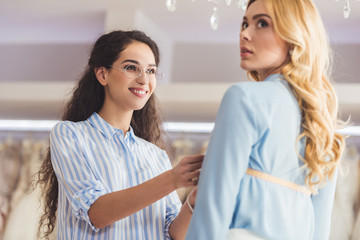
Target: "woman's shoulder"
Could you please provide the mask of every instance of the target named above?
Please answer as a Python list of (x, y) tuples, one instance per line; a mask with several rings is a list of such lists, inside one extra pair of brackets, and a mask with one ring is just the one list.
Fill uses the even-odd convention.
[(51, 133), (53, 133), (58, 132), (56, 133), (65, 132), (70, 132), (73, 134), (79, 132), (83, 127), (84, 123), (83, 121), (79, 122), (67, 121), (68, 120), (64, 121), (60, 121), (56, 123), (53, 127), (51, 131)]
[(79, 125), (78, 122), (74, 122), (65, 120), (66, 121), (59, 121), (54, 125), (53, 129), (59, 129), (68, 128), (70, 129), (75, 128)]
[(267, 101), (273, 101), (279, 99), (283, 99), (283, 97), (288, 97), (290, 92), (288, 84), (283, 78), (277, 77), (279, 78), (274, 78), (270, 80), (261, 81), (257, 82), (253, 81), (241, 82), (234, 84), (227, 89), (225, 96), (229, 98), (243, 98), (241, 99), (247, 98), (251, 100), (251, 102), (264, 100)]
[(248, 99), (252, 99), (252, 100), (256, 99), (260, 96), (264, 96), (264, 94), (267, 95), (266, 86), (264, 86), (263, 82), (240, 82), (235, 84), (234, 84), (227, 89), (224, 95), (224, 100), (238, 100), (243, 99), (241, 100)]

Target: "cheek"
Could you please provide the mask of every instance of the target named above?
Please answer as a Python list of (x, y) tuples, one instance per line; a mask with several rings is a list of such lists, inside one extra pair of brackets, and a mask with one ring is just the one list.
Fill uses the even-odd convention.
[(274, 38), (269, 38), (268, 40), (264, 39), (263, 46), (264, 51), (266, 51), (270, 56), (270, 54), (274, 56), (275, 57), (282, 59), (286, 58), (288, 51), (286, 45), (283, 41), (279, 41), (278, 39)]
[(155, 91), (157, 84), (157, 82), (156, 81), (148, 83), (150, 84), (150, 88), (151, 94)]

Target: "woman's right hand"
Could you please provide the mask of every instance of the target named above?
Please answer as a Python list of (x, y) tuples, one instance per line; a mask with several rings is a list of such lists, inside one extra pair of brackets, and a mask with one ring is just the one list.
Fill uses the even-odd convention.
[(179, 188), (184, 187), (195, 186), (197, 185), (204, 156), (205, 155), (196, 155), (194, 156), (187, 156), (183, 157), (177, 165), (173, 167), (172, 171), (173, 181), (174, 184), (176, 189)]

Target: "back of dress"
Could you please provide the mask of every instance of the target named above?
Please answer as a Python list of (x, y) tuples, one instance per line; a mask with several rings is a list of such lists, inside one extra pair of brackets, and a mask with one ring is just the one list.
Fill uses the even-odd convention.
[(188, 232), (187, 239), (224, 239), (230, 228), (242, 228), (250, 230), (267, 239), (313, 239), (315, 226), (313, 205), (311, 197), (299, 191), (245, 173), (249, 168), (303, 188), (306, 173), (298, 154), (303, 155), (304, 149), (304, 141), (296, 144), (301, 128), (301, 113), (294, 94), (282, 75), (275, 74), (260, 82), (245, 82), (234, 85), (226, 93), (222, 101), (204, 161), (200, 178), (195, 211)]

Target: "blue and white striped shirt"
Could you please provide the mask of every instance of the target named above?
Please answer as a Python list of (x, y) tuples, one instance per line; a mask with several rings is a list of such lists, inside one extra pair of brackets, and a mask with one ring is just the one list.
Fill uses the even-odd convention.
[(52, 130), (50, 136), (50, 144), (52, 163), (59, 182), (59, 194), (57, 216), (57, 239), (62, 240), (74, 239), (79, 240), (105, 240), (120, 239), (127, 240), (148, 239), (153, 240), (170, 239), (168, 231), (170, 225), (180, 210), (181, 204), (175, 191), (149, 206), (102, 229), (95, 228), (90, 221), (88, 211), (91, 205), (101, 196), (108, 193), (125, 189), (138, 185), (166, 171), (172, 167), (165, 151), (135, 135), (132, 129), (124, 135), (122, 131), (113, 127), (100, 117), (97, 113), (93, 113), (87, 120), (79, 122), (64, 121), (57, 124)]

